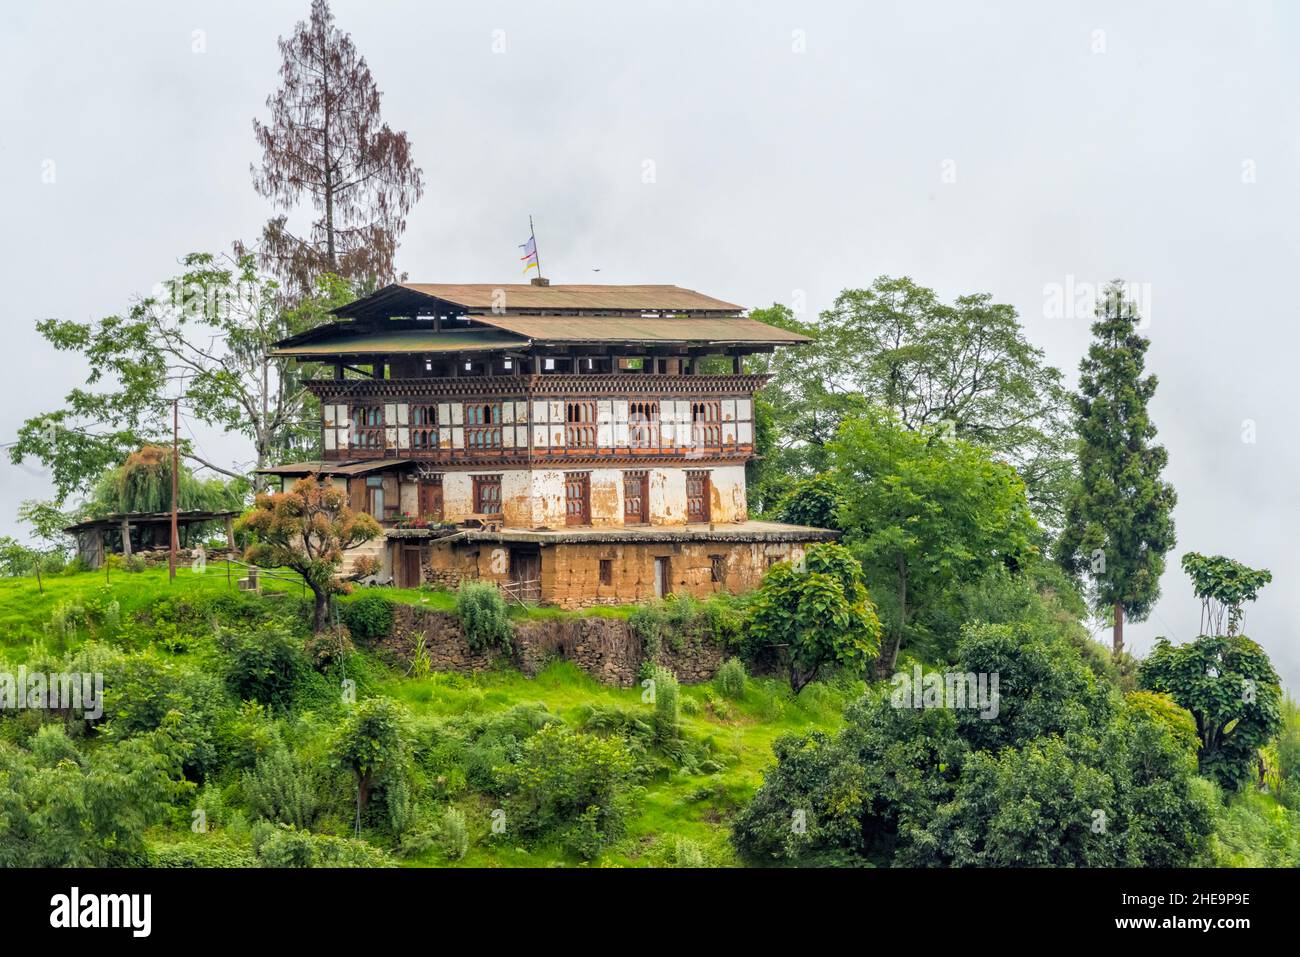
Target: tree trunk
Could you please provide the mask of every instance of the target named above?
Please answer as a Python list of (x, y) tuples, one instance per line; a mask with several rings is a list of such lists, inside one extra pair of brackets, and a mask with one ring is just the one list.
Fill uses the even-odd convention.
[(1123, 605), (1119, 602), (1114, 602), (1113, 646), (1113, 657), (1117, 660), (1119, 659), (1123, 650), (1123, 634), (1124, 612)]
[(314, 615), (314, 632), (319, 633), (328, 629), (330, 623), (329, 618), (329, 594), (323, 589), (319, 589), (309, 584), (312, 588), (315, 600)]
[(816, 678), (820, 668), (820, 663), (806, 672), (801, 672), (796, 663), (792, 661), (789, 668), (790, 683), (793, 693), (797, 696), (802, 689), (804, 687)]
[(907, 616), (907, 568), (905, 560), (900, 556), (897, 560), (897, 574), (899, 605), (899, 619), (892, 640), (882, 644), (881, 650), (876, 661), (876, 677), (880, 680), (887, 680), (893, 674), (901, 644)]

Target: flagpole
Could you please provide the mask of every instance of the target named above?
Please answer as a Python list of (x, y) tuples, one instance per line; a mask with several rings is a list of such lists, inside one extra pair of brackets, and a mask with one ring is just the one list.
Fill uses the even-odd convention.
[(537, 263), (538, 271), (537, 278), (543, 278), (540, 262), (540, 255), (537, 250), (537, 246), (532, 216), (530, 215), (530, 235), (532, 240), (535, 258)]

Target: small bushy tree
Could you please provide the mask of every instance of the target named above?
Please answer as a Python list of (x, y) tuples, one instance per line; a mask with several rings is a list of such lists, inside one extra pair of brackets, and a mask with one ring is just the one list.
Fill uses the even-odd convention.
[(860, 565), (843, 546), (825, 542), (808, 547), (801, 563), (781, 562), (770, 568), (755, 596), (749, 627), (748, 643), (752, 654), (774, 651), (786, 665), (792, 690), (796, 693), (816, 677), (824, 666), (833, 663), (861, 671), (879, 649), (880, 622), (863, 581)]
[(237, 528), (255, 539), (245, 555), (248, 561), (263, 565), (289, 568), (301, 574), (314, 596), (314, 627), (319, 633), (329, 626), (329, 599), (332, 594), (345, 593), (349, 587), (336, 576), (345, 551), (359, 546), (381, 534), (379, 523), (367, 514), (353, 511), (348, 505), (346, 492), (339, 486), (310, 476), (297, 481), (290, 492), (257, 495), (253, 508), (238, 519)]
[(1193, 714), (1200, 742), (1199, 759), (1201, 773), (1211, 777), (1227, 790), (1238, 789), (1251, 780), (1258, 767), (1260, 750), (1282, 726), (1282, 695), (1277, 674), (1262, 647), (1243, 635), (1205, 636), (1178, 647), (1162, 637), (1138, 670), (1138, 682), (1143, 689), (1164, 693)]
[(1182, 569), (1192, 578), (1195, 595), (1202, 600), (1201, 634), (1207, 633), (1207, 625), (1213, 635), (1223, 635), (1225, 616), (1228, 636), (1237, 634), (1242, 618), (1242, 604), (1256, 600), (1259, 590), (1272, 581), (1272, 574), (1266, 569), (1254, 569), (1224, 556), (1204, 556), (1195, 552), (1188, 552), (1181, 558)]

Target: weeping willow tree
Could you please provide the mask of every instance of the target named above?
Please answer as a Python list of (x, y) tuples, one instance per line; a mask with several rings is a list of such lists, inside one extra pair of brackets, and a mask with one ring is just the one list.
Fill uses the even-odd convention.
[[(161, 446), (147, 445), (129, 455), (121, 466), (106, 471), (96, 483), (84, 510), (84, 517), (88, 518), (121, 513), (152, 513), (170, 511), (172, 504), (172, 458), (170, 450)], [(224, 511), (242, 509), (249, 486), (245, 480), (200, 479), (182, 465), (178, 477), (178, 509), (183, 510)]]

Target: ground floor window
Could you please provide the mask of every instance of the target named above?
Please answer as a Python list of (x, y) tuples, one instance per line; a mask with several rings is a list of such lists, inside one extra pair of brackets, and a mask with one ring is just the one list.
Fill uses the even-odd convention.
[(613, 561), (610, 559), (601, 559), (599, 562), (599, 580), (601, 585), (612, 585), (613, 575)]
[(710, 489), (709, 472), (701, 470), (687, 470), (686, 475), (687, 513), (687, 522), (710, 522)]
[(624, 524), (644, 524), (649, 522), (648, 471), (626, 471), (623, 478), (624, 486)]
[(722, 555), (710, 555), (711, 569), (711, 581), (714, 583), (723, 583), (725, 580), (726, 558)]
[(501, 475), (493, 475), (473, 476), (473, 488), (474, 508), (476, 513), (490, 515), (500, 515), (502, 511), (501, 488)]
[(590, 524), (590, 472), (565, 472), (566, 525), (583, 525)]

